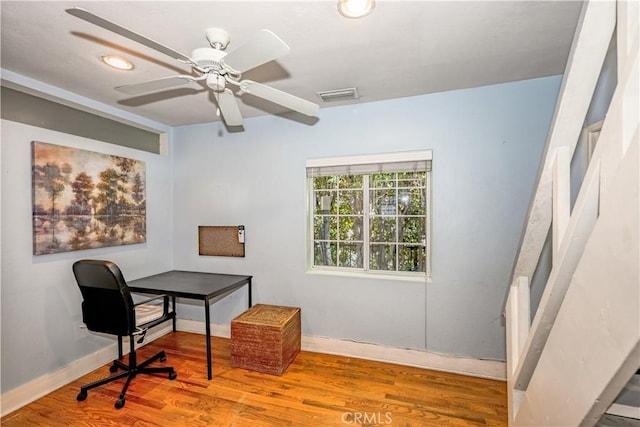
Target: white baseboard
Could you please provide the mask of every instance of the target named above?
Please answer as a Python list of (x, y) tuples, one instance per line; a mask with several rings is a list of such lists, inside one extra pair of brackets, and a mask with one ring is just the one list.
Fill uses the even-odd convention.
[(506, 363), (501, 361), (485, 360), (452, 356), (420, 350), (388, 347), (373, 344), (319, 337), (308, 337), (302, 336), (302, 349), (308, 351), (346, 356), (416, 367), (491, 379), (506, 381)]
[[(117, 358), (117, 342), (114, 343), (95, 352), (77, 360), (58, 370), (44, 375), (6, 392), (0, 396), (0, 413), (2, 417), (26, 405), (55, 390), (68, 384)], [(152, 330), (147, 334), (144, 345), (172, 331), (171, 324), (160, 329)], [(123, 349), (127, 350), (129, 342), (127, 337), (123, 341)], [(136, 344), (136, 348), (141, 346)]]
[[(301, 348), (306, 351), (347, 356), (417, 367), (484, 378), (506, 381), (506, 363), (501, 361), (485, 360), (459, 357), (412, 349), (407, 349), (388, 347), (372, 344), (329, 338), (302, 336)], [(178, 319), (177, 329), (181, 331), (204, 334), (204, 323), (195, 321)], [(211, 324), (211, 335), (226, 338), (230, 338), (230, 325)]]
[[(506, 381), (506, 362), (457, 357), (418, 350), (387, 347), (379, 345), (328, 338), (303, 336), (301, 347), (306, 351), (346, 356), (454, 373)], [(94, 353), (77, 360), (56, 371), (42, 376), (2, 394), (0, 398), (0, 414), (4, 416), (110, 362), (117, 356), (117, 342)], [(204, 322), (178, 319), (176, 330), (201, 334), (205, 334)], [(230, 324), (211, 324), (211, 335), (226, 338), (230, 338)], [(172, 331), (170, 325), (148, 333), (145, 344)], [(125, 338), (123, 346), (129, 342)]]
[[(459, 374), (470, 375), (476, 377), (507, 381), (507, 363), (498, 361), (467, 358), (428, 352), (429, 351), (389, 347), (373, 344), (342, 340), (333, 338), (311, 337), (302, 336), (302, 350), (318, 353), (333, 354), (390, 363)], [(199, 334), (204, 334), (204, 323), (191, 320), (178, 319), (177, 330)], [(226, 338), (231, 337), (231, 325), (225, 325), (211, 324), (211, 335)]]

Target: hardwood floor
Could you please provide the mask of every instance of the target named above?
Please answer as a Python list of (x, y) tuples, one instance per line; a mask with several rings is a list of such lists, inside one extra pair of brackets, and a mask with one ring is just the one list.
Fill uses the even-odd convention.
[(204, 336), (182, 332), (167, 334), (138, 350), (139, 361), (164, 348), (169, 359), (164, 364), (174, 366), (179, 376), (172, 382), (165, 376), (140, 375), (134, 379), (126, 395), (125, 408), (114, 409), (114, 403), (122, 387), (123, 379), (89, 391), (86, 401), (75, 401), (80, 386), (109, 375), (108, 364), (1, 419), (2, 426), (194, 426), (381, 426), (469, 426), (476, 425), (507, 426), (506, 382), (502, 382), (366, 360), (302, 351), (281, 377), (230, 367), (230, 343), (228, 339), (212, 337), (214, 379), (206, 380), (206, 362)]

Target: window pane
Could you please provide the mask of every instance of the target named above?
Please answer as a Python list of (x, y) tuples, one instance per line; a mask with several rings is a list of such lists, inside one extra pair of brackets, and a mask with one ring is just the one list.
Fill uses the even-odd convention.
[(400, 230), (398, 238), (400, 242), (409, 243), (417, 243), (424, 244), (426, 235), (425, 232), (425, 217), (399, 217), (399, 226)]
[(396, 266), (395, 245), (382, 245), (374, 244), (370, 246), (370, 270), (379, 270), (396, 271)]
[(386, 188), (395, 187), (395, 173), (380, 173), (376, 174), (372, 174), (370, 177), (370, 188)]
[(345, 190), (339, 192), (339, 205), (338, 210), (340, 214), (363, 214), (363, 190)]
[(337, 183), (340, 177), (332, 176), (321, 176), (319, 177), (313, 177), (313, 183), (314, 189), (332, 189), (337, 188)]
[(425, 188), (414, 189), (399, 189), (398, 204), (399, 215), (425, 215), (426, 211), (425, 196)]
[(399, 271), (414, 271), (425, 272), (426, 251), (424, 246), (407, 246), (401, 245), (399, 248)]
[(398, 187), (425, 187), (425, 182), (426, 174), (423, 170), (422, 172), (404, 172), (398, 173)]
[(341, 175), (339, 182), (339, 188), (362, 188), (363, 184), (363, 175)]
[(377, 215), (396, 215), (396, 200), (395, 196), (396, 192), (393, 188), (389, 190), (370, 190), (370, 203), (373, 208), (373, 212)]
[(362, 243), (356, 243), (350, 244), (341, 243), (339, 247), (339, 267), (345, 267), (362, 268), (363, 264), (362, 253)]
[(323, 213), (325, 214), (330, 213), (334, 214), (337, 213), (337, 208), (336, 201), (337, 191), (315, 191), (315, 209), (314, 213), (318, 214)]
[(341, 216), (339, 219), (339, 240), (344, 241), (363, 241), (363, 221), (362, 217), (354, 216)]
[(370, 221), (370, 242), (396, 242), (396, 218), (376, 217), (372, 217)]
[(335, 216), (321, 215), (315, 215), (314, 218), (314, 240), (337, 240), (337, 219)]
[(335, 242), (314, 242), (314, 265), (321, 266), (336, 266), (337, 245)]

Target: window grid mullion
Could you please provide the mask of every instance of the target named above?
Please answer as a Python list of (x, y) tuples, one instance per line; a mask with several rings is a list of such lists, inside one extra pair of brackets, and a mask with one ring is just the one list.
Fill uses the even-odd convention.
[(340, 227), (340, 207), (341, 202), (340, 195), (341, 191), (339, 181), (336, 184), (336, 234), (335, 238), (336, 244), (336, 267), (340, 267), (340, 254), (341, 250)]
[(369, 271), (370, 269), (369, 245), (370, 239), (369, 217), (370, 213), (369, 200), (370, 202), (369, 191), (369, 175), (363, 175), (363, 256), (363, 263), (362, 263), (364, 271)]
[(399, 271), (399, 252), (400, 248), (399, 243), (399, 200), (398, 177), (398, 173), (394, 173), (394, 183), (395, 213), (395, 239), (394, 243), (395, 249), (395, 271)]
[(431, 258), (431, 217), (432, 213), (431, 211), (432, 207), (431, 198), (431, 173), (427, 172), (425, 176), (425, 187), (424, 189), (425, 205), (425, 273), (426, 277), (431, 277), (431, 263), (429, 262)]

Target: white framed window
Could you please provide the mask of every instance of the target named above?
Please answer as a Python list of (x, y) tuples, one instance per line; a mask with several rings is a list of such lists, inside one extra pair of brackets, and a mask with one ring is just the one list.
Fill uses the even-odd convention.
[(321, 270), (424, 277), (430, 277), (431, 239), (431, 170), (432, 150), (419, 151), (312, 159), (306, 161), (308, 193), (308, 260), (311, 270)]

